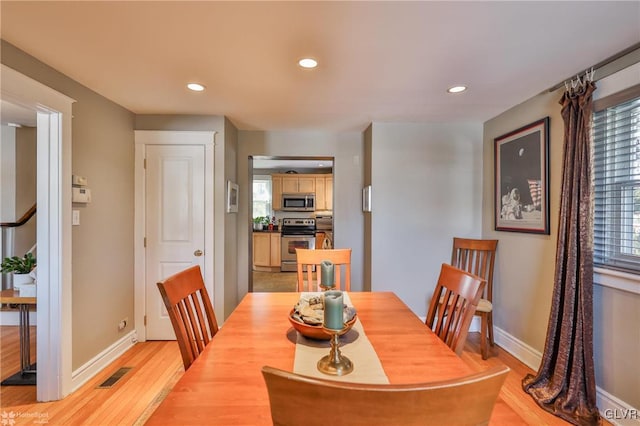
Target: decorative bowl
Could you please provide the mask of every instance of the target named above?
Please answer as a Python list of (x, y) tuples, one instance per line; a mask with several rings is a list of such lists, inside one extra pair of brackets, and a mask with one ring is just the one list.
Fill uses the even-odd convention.
[[(294, 310), (293, 308), (289, 313), (288, 318), (294, 329), (304, 336), (311, 339), (320, 340), (330, 340), (330, 335), (326, 333), (323, 329), (322, 325), (313, 325), (304, 323), (297, 320), (292, 317)], [(350, 330), (357, 319), (357, 313), (349, 321), (345, 323), (347, 331)]]

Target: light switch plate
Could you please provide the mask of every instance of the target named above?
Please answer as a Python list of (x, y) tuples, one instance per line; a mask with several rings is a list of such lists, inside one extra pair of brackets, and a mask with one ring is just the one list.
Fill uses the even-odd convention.
[(80, 211), (78, 210), (72, 210), (72, 225), (80, 225)]

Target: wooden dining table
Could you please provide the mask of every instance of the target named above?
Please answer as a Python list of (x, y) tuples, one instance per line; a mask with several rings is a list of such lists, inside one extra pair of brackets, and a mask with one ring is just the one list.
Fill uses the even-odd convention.
[[(185, 373), (146, 422), (147, 425), (272, 425), (267, 391), (261, 372), (262, 366), (267, 365), (289, 371), (293, 370), (297, 334), (288, 320), (290, 310), (300, 298), (300, 293), (248, 293), (232, 313), (209, 345)], [(447, 346), (392, 292), (348, 292), (349, 296), (367, 336), (379, 358), (390, 384), (426, 382), (456, 378), (475, 372)], [(525, 424), (520, 416), (499, 398), (492, 415), (491, 425), (504, 425)]]

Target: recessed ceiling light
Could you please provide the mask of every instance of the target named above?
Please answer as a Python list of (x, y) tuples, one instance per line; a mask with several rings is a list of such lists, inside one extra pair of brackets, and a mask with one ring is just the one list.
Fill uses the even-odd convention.
[(205, 90), (205, 86), (202, 85), (198, 83), (188, 83), (187, 86), (190, 90), (199, 92)]
[(317, 67), (318, 64), (316, 60), (312, 58), (304, 58), (298, 61), (298, 63), (301, 67), (310, 69), (313, 68)]
[(466, 90), (467, 88), (466, 86), (460, 85), (459, 86), (455, 86), (451, 87), (448, 89), (447, 90), (448, 93), (460, 93)]

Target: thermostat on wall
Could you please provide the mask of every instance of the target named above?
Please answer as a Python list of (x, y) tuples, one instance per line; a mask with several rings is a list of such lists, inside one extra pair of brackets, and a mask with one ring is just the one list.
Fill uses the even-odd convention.
[(72, 187), (72, 202), (77, 203), (91, 203), (91, 191), (89, 188), (79, 187)]
[(72, 175), (72, 185), (75, 186), (87, 186), (88, 184), (87, 178), (82, 176), (74, 175)]

